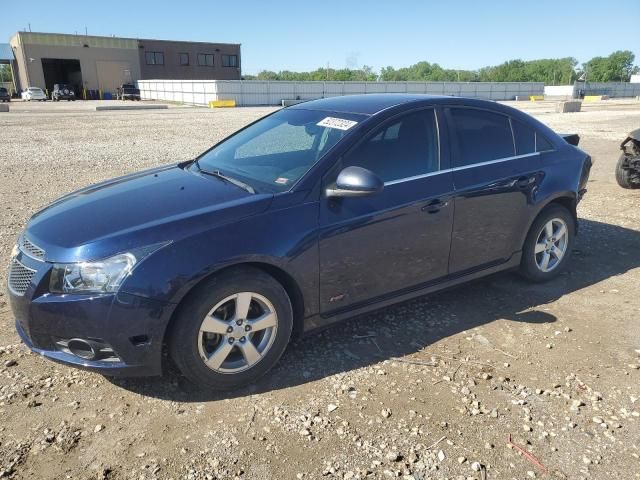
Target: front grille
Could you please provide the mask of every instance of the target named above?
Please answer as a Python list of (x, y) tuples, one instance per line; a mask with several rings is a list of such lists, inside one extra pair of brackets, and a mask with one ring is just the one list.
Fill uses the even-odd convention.
[(15, 258), (11, 260), (8, 277), (8, 287), (12, 293), (20, 296), (24, 295), (27, 290), (36, 271), (25, 266), (16, 259)]
[(45, 251), (28, 240), (24, 234), (23, 234), (20, 240), (20, 250), (27, 255), (35, 259), (39, 260), (43, 260), (45, 255)]

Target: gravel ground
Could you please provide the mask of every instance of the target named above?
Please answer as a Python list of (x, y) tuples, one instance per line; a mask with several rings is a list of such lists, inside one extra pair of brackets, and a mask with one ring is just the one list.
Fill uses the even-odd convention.
[[(579, 114), (554, 114), (552, 103), (516, 103), (558, 131), (578, 131), (582, 147), (596, 159), (586, 198), (580, 207), (581, 227), (570, 269), (556, 281), (531, 286), (508, 272), (370, 314), (293, 343), (276, 369), (257, 386), (225, 395), (197, 391), (173, 371), (162, 378), (115, 380), (51, 363), (29, 353), (19, 342), (6, 296), (0, 292), (0, 477), (23, 479), (137, 479), (400, 478), (409, 479), (640, 478), (640, 294), (640, 192), (619, 189), (613, 175), (620, 140), (640, 123), (640, 103), (613, 101), (587, 105)], [(13, 242), (31, 214), (60, 195), (93, 182), (158, 164), (189, 158), (226, 135), (273, 108), (222, 110), (176, 107), (154, 112), (93, 112), (93, 102), (30, 104), (15, 102), (10, 114), (0, 114), (0, 264), (6, 265)], [(1, 270), (0, 283), (5, 286), (5, 270)]]

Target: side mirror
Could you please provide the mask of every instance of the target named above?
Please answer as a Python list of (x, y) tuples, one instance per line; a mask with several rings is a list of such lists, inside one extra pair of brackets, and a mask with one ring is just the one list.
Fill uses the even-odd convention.
[(372, 172), (364, 168), (354, 166), (350, 166), (342, 170), (337, 177), (335, 188), (327, 188), (326, 193), (326, 197), (359, 197), (372, 195), (381, 192), (384, 188), (384, 184), (381, 179)]

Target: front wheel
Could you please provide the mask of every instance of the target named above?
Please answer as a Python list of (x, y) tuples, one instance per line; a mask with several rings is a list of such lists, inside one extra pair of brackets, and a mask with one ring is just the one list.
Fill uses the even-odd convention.
[(530, 281), (539, 282), (550, 280), (559, 275), (566, 266), (570, 257), (573, 246), (575, 231), (575, 222), (571, 213), (564, 207), (560, 205), (553, 205), (544, 209), (538, 216), (532, 225), (523, 246), (520, 273)]
[(627, 161), (627, 155), (623, 153), (619, 158), (617, 163), (615, 172), (616, 178), (617, 183), (623, 188), (630, 189), (635, 189), (640, 188), (640, 175), (636, 175), (636, 178), (633, 178), (632, 171), (628, 168), (624, 168)]
[(293, 312), (289, 298), (284, 288), (272, 277), (261, 270), (247, 267), (224, 273), (207, 280), (192, 293), (177, 315), (168, 334), (169, 354), (185, 377), (198, 386), (214, 390), (230, 390), (255, 382), (267, 373), (277, 362), (285, 350), (291, 335), (293, 324)]

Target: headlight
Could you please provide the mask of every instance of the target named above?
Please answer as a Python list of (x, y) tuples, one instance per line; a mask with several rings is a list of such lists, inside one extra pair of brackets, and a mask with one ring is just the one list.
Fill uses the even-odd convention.
[(68, 264), (54, 264), (51, 274), (50, 285), (50, 291), (54, 293), (101, 293), (116, 292), (122, 283), (131, 272), (137, 261), (136, 257), (131, 253), (124, 253), (99, 261)]

